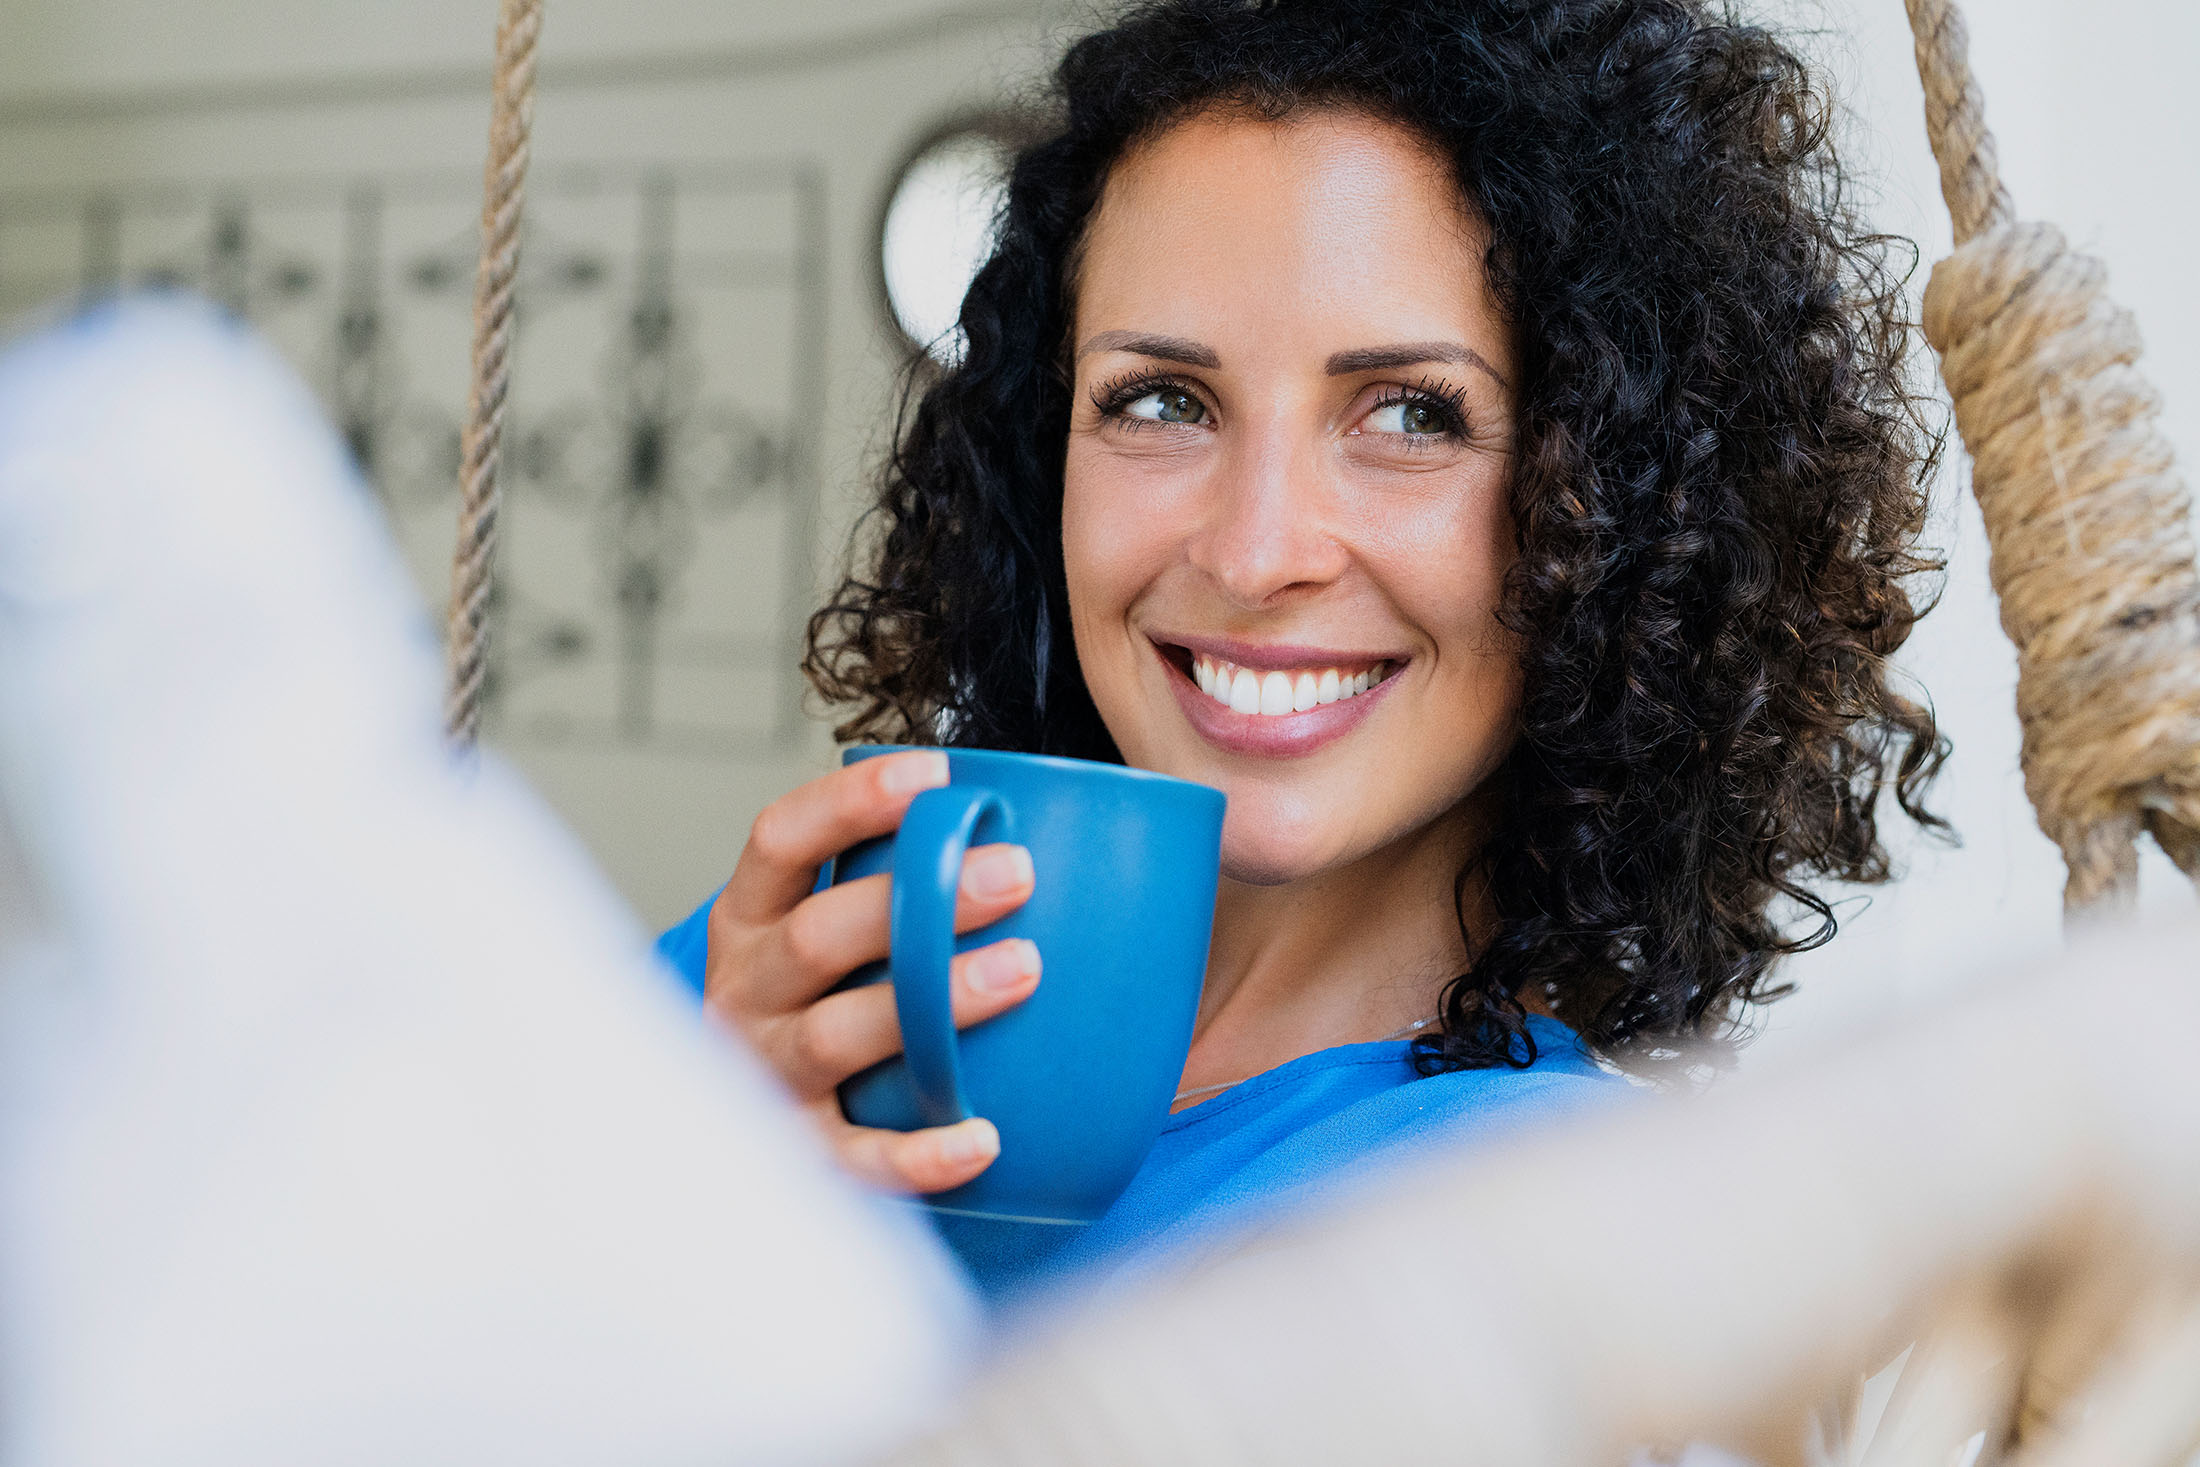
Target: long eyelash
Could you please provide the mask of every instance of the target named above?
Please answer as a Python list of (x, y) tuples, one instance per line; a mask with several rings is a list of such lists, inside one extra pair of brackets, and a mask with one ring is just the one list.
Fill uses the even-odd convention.
[(1173, 389), (1189, 393), (1193, 390), (1181, 378), (1147, 369), (1132, 369), (1096, 384), (1091, 393), (1092, 404), (1103, 416), (1120, 417), (1122, 409), (1138, 398), (1158, 390)]
[(1384, 407), (1406, 403), (1421, 403), (1436, 409), (1442, 421), (1446, 435), (1462, 439), (1470, 436), (1470, 426), (1464, 407), (1465, 389), (1424, 377), (1409, 387), (1386, 387), (1379, 396), (1375, 406)]

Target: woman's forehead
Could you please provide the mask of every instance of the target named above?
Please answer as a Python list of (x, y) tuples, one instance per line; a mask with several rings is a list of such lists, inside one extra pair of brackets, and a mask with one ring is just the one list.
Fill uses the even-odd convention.
[(1237, 336), (1291, 325), (1311, 340), (1340, 332), (1394, 339), (1468, 333), (1477, 349), (1500, 347), (1505, 333), (1485, 275), (1486, 229), (1464, 202), (1447, 157), (1407, 127), (1357, 112), (1324, 109), (1277, 121), (1231, 109), (1198, 114), (1136, 147), (1113, 170), (1080, 252), (1077, 292), (1079, 337), (1110, 328)]

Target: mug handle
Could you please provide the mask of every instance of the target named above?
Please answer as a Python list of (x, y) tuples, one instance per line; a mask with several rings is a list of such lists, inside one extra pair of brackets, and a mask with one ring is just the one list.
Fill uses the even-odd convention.
[(908, 806), (895, 839), (891, 888), (890, 969), (905, 1058), (923, 1125), (946, 1126), (972, 1117), (961, 1086), (957, 1033), (952, 1014), (951, 962), (954, 955), (954, 917), (963, 862), (979, 821), (989, 813), (997, 818), (1003, 839), (1014, 839), (1013, 821), (1005, 801), (995, 792), (981, 787), (948, 785), (923, 791)]

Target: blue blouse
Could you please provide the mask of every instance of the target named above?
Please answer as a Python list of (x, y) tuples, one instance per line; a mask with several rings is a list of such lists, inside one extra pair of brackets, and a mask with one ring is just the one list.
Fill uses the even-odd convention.
[[(1418, 1148), (1468, 1144), (1626, 1093), (1626, 1082), (1597, 1067), (1568, 1027), (1547, 1017), (1528, 1017), (1539, 1058), (1526, 1070), (1495, 1068), (1419, 1076), (1410, 1061), (1411, 1043), (1401, 1040), (1339, 1046), (1299, 1057), (1170, 1116), (1141, 1170), (1108, 1212), (1087, 1227), (1018, 1223), (925, 1212), (988, 1302), (1002, 1304), (1036, 1285), (1129, 1272), (1164, 1255), (1174, 1256), (1255, 1226), (1278, 1211), (1333, 1193), (1372, 1172), (1408, 1162)], [(698, 994), (702, 991), (708, 903), (660, 939), (658, 951)]]

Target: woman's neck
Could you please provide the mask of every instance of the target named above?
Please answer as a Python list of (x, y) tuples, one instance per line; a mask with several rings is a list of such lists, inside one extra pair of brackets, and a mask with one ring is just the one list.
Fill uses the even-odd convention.
[[(1341, 1044), (1379, 1039), (1434, 1017), (1442, 987), (1467, 966), (1468, 953), (1455, 902), (1456, 879), (1486, 830), (1486, 800), (1472, 799), (1433, 823), (1353, 862), (1289, 884), (1262, 886), (1223, 879), (1218, 899), (1206, 984), (1182, 1088), (1192, 1092), (1247, 1077), (1302, 1055)], [(1470, 883), (1468, 919), (1481, 924), (1477, 886)]]

